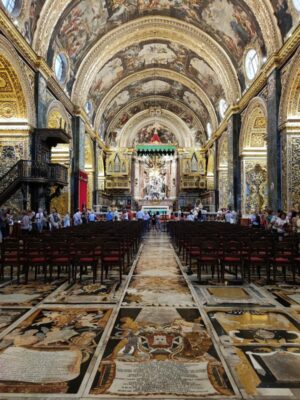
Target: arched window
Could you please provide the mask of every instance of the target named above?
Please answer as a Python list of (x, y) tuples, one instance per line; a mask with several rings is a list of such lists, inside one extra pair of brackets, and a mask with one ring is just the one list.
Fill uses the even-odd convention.
[(68, 62), (66, 56), (63, 54), (58, 54), (55, 59), (54, 68), (55, 75), (59, 82), (64, 83), (66, 79), (68, 66)]
[(120, 158), (119, 158), (118, 154), (117, 154), (114, 161), (114, 172), (120, 172), (121, 170)]
[(22, 6), (22, 0), (2, 0), (2, 2), (4, 6), (8, 13), (15, 17), (17, 17), (20, 13)]
[(212, 134), (212, 127), (210, 122), (207, 123), (206, 132), (207, 130), (207, 135), (208, 139), (210, 139)]
[(245, 69), (247, 77), (249, 80), (253, 80), (258, 71), (259, 67), (259, 58), (257, 53), (255, 49), (251, 49), (247, 52), (245, 60)]
[(191, 162), (191, 172), (198, 172), (198, 160), (195, 153), (194, 152)]
[(292, 0), (293, 2), (293, 4), (296, 10), (300, 12), (300, 0)]
[(219, 103), (219, 110), (221, 118), (224, 118), (226, 112), (228, 107), (227, 102), (223, 99), (221, 99)]
[(85, 108), (84, 106), (86, 113), (90, 116), (91, 116), (93, 112), (93, 103), (91, 101), (87, 101), (85, 104)]

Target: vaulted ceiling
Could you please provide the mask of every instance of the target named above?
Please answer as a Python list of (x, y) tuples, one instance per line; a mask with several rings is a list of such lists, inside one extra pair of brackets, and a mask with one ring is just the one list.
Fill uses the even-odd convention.
[(59, 83), (75, 104), (83, 107), (89, 102), (89, 119), (104, 140), (110, 143), (111, 133), (121, 131), (120, 119), (133, 118), (137, 113), (133, 111), (135, 107), (143, 111), (159, 107), (188, 120), (195, 137), (195, 143), (201, 147), (207, 139), (208, 124), (214, 131), (224, 116), (219, 107), (221, 100), (228, 105), (234, 105), (251, 83), (245, 73), (245, 56), (248, 50), (254, 49), (258, 55), (260, 67), (275, 52), (279, 49), (290, 33), (299, 23), (298, 0), (118, 0), (24, 0), (17, 2), (20, 9), (10, 14), (17, 27), (38, 54), (44, 57), (50, 66), (54, 68), (56, 56), (62, 54), (67, 63), (64, 80)]

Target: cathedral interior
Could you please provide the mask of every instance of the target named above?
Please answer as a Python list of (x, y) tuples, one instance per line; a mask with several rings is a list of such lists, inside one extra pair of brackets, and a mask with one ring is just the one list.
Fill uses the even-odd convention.
[[(78, 210), (93, 210), (101, 220), (98, 224), (68, 228), (69, 236), (58, 231), (41, 233), (43, 240), (34, 232), (30, 241), (14, 228), (15, 237), (3, 241), (0, 259), (0, 399), (93, 399), (300, 399), (300, 223), (290, 253), (272, 238), (259, 237), (272, 242), (271, 250), (258, 250), (259, 260), (249, 256), (245, 240), (240, 255), (226, 258), (227, 239), (254, 240), (247, 226), (214, 225), (219, 210), (234, 210), (245, 224), (251, 214), (264, 210), (300, 213), (300, 0), (0, 0), (0, 209), (19, 217), (29, 210), (57, 210), (60, 216), (72, 215)], [(205, 210), (210, 220), (207, 225), (171, 220), (171, 216), (182, 212), (182, 218), (193, 208)], [(152, 228), (134, 214), (143, 209), (165, 214), (161, 226)], [(136, 221), (104, 222), (108, 210), (128, 210)], [(210, 238), (210, 255), (203, 264), (201, 244)], [(215, 265), (214, 240), (223, 250)], [(251, 273), (246, 273), (247, 259), (256, 263)], [(118, 249), (112, 247), (112, 237), (118, 244)]]

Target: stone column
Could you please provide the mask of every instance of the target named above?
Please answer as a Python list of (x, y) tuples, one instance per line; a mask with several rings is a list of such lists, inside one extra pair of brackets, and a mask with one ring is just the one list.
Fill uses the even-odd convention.
[(71, 194), (72, 192), (71, 205), (72, 211), (73, 211), (80, 207), (78, 200), (79, 188), (79, 170), (84, 171), (85, 157), (85, 125), (83, 121), (80, 117), (76, 116), (72, 118), (73, 141), (73, 146), (72, 169), (72, 173)]
[(269, 206), (275, 211), (282, 208), (281, 195), (281, 140), (278, 125), (278, 116), (280, 103), (281, 87), (280, 74), (278, 70), (274, 70), (268, 80), (268, 86), (267, 109), (268, 113), (267, 136), (267, 159), (268, 181), (268, 186)]
[(217, 139), (214, 144), (214, 180), (215, 198), (215, 210), (218, 211), (219, 209), (219, 178), (218, 163), (218, 159), (219, 143)]
[(98, 154), (98, 145), (96, 140), (94, 140), (93, 143), (93, 149), (94, 165), (93, 184), (93, 206), (97, 204), (97, 193), (99, 189), (98, 184), (98, 173), (99, 169)]
[(240, 114), (233, 114), (230, 119), (228, 123), (228, 206), (232, 208), (237, 211), (241, 209), (241, 166), (239, 154), (239, 137), (241, 125), (241, 119)]

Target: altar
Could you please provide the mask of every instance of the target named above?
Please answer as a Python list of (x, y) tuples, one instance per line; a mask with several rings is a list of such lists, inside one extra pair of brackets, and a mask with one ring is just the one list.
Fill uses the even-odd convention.
[(138, 201), (139, 207), (140, 208), (141, 208), (143, 212), (150, 212), (153, 214), (159, 212), (160, 215), (163, 215), (170, 216), (171, 212), (173, 212), (173, 204), (175, 200), (176, 199), (169, 199), (158, 201), (154, 201), (144, 200), (145, 199)]

